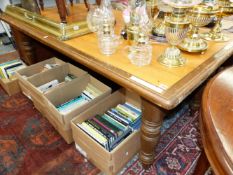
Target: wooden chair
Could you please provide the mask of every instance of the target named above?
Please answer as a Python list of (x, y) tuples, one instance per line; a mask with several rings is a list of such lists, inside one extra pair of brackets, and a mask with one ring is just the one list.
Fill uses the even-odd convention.
[[(39, 1), (39, 5), (41, 10), (44, 10), (44, 0), (37, 0)], [(73, 0), (69, 0), (71, 5), (72, 7), (73, 5)]]
[[(68, 11), (66, 5), (66, 0), (55, 0), (59, 15), (60, 19), (62, 23), (67, 23), (66, 16), (68, 16)], [(39, 2), (40, 9), (43, 11), (44, 9), (44, 0), (38, 0)], [(71, 5), (72, 7), (73, 5), (73, 0), (69, 0)]]
[(213, 77), (208, 83), (204, 90), (202, 97), (202, 102), (200, 120), (200, 127), (202, 140), (206, 156), (208, 160), (216, 175), (229, 175), (233, 174), (233, 66), (221, 72)]
[[(67, 23), (66, 16), (68, 16), (68, 11), (66, 7), (66, 0), (56, 0), (56, 3), (58, 10), (59, 15), (62, 23)], [(44, 0), (39, 0), (39, 5), (41, 10), (44, 10)], [(87, 1), (88, 0), (84, 0), (85, 5), (88, 10), (89, 8)], [(96, 2), (99, 6), (100, 5), (100, 1), (102, 0), (96, 0)], [(72, 7), (73, 5), (73, 0), (69, 0), (71, 5)]]

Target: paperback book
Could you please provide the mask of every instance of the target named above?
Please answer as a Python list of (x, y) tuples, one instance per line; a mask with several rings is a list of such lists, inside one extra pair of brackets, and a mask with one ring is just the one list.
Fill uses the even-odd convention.
[[(79, 107), (85, 104), (102, 94), (102, 92), (94, 86), (93, 85), (89, 83), (87, 86), (79, 96), (72, 99), (64, 103), (57, 106), (56, 107), (59, 112), (64, 115), (69, 113)], [(71, 76), (70, 78), (75, 78), (75, 76)]]
[(3, 79), (9, 79), (14, 75), (16, 71), (21, 69), (27, 66), (19, 59), (15, 59), (17, 60), (13, 60), (0, 64), (0, 78)]

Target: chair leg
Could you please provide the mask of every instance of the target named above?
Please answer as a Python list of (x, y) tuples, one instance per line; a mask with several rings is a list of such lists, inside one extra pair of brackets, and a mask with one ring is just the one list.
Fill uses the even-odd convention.
[(39, 0), (40, 9), (43, 10), (44, 10), (44, 1), (43, 0)]
[(69, 0), (71, 5), (72, 7), (73, 5), (73, 0)]
[(87, 0), (84, 0), (85, 6), (89, 11), (89, 6), (87, 2)]
[(96, 0), (97, 5), (100, 5), (101, 1), (102, 0)]
[(56, 0), (56, 3), (58, 10), (59, 15), (62, 23), (67, 23), (66, 16), (67, 12), (66, 5), (64, 0)]

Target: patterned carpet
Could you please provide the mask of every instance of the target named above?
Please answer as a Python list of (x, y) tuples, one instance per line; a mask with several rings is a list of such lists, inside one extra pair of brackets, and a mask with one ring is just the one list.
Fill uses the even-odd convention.
[[(175, 122), (173, 121), (169, 129), (164, 130), (166, 125), (163, 126), (162, 131), (162, 135), (156, 150), (157, 155), (154, 162), (152, 167), (148, 171), (144, 171), (138, 159), (138, 156), (135, 157), (135, 161), (132, 164), (124, 174), (127, 175), (172, 175), (183, 175), (192, 174), (196, 164), (201, 152), (201, 140), (199, 131), (198, 127), (198, 117), (199, 113), (197, 109), (192, 108), (192, 106), (188, 108), (184, 106), (175, 117)], [(174, 116), (173, 114), (172, 117), (166, 119), (165, 124), (171, 122), (168, 120), (173, 120)]]
[(30, 100), (20, 93), (12, 97), (8, 97), (0, 87), (0, 175), (25, 175), (36, 174), (40, 175), (44, 174), (55, 175), (71, 175), (75, 174), (80, 175), (91, 175), (98, 174), (99, 170), (96, 168), (74, 149), (74, 145), (68, 145), (59, 135), (48, 122), (45, 118), (43, 118), (37, 110), (33, 108), (33, 106)]
[[(33, 108), (33, 103), (20, 93), (9, 98), (0, 87), (0, 175), (26, 175), (30, 174), (47, 175), (93, 175), (98, 174), (101, 172), (74, 149), (74, 144), (68, 145), (64, 141), (48, 122), (37, 110)], [(158, 153), (156, 157), (153, 166), (150, 170), (145, 172), (138, 160), (137, 154), (120, 174), (129, 175), (135, 175), (139, 174), (150, 175), (156, 174), (161, 175), (178, 175), (191, 174), (195, 164), (200, 154), (200, 136), (198, 130), (198, 110), (187, 105), (183, 105), (178, 112), (167, 117), (162, 129), (163, 134), (156, 152)]]

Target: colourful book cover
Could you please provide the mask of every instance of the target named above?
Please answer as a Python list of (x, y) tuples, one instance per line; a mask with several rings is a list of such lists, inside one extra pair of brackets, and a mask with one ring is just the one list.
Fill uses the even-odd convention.
[(110, 132), (116, 137), (117, 137), (117, 133), (114, 133), (116, 132), (101, 122), (96, 118), (95, 117), (92, 119), (102, 127), (109, 131)]
[(96, 117), (95, 115), (95, 118), (105, 125), (106, 125), (116, 133), (117, 133), (117, 136), (119, 136), (124, 132), (118, 128), (114, 125), (105, 119), (101, 116), (97, 115)]
[(113, 141), (115, 137), (113, 134), (100, 125), (92, 119), (87, 119), (89, 120), (85, 120), (97, 129), (107, 137), (108, 137), (110, 141)]
[(115, 108), (112, 108), (111, 111), (115, 114), (126, 120), (130, 123), (133, 122), (133, 119), (132, 119), (124, 114), (120, 112), (120, 111)]
[(119, 129), (123, 131), (127, 129), (129, 127), (125, 126), (116, 120), (111, 117), (105, 113), (106, 114), (104, 114), (101, 116), (113, 125), (117, 127)]
[(110, 116), (125, 126), (128, 126), (130, 122), (118, 115), (114, 113), (109, 110), (105, 113)]

